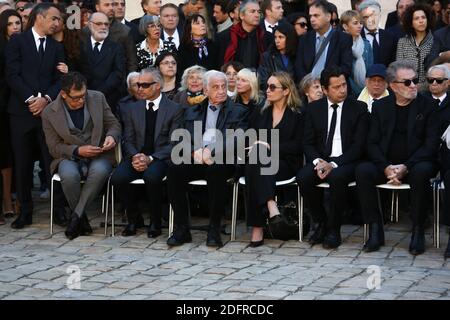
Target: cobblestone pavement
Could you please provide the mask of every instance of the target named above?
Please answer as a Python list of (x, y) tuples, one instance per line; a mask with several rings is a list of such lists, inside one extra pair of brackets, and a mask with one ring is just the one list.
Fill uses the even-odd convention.
[[(238, 229), (239, 242), (228, 242), (221, 249), (212, 249), (205, 246), (206, 234), (201, 231), (193, 231), (193, 243), (170, 249), (166, 245), (167, 229), (163, 230), (163, 235), (155, 240), (148, 239), (143, 229), (136, 237), (104, 237), (100, 223), (102, 218), (95, 209), (89, 214), (94, 230), (94, 235), (69, 241), (65, 238), (63, 228), (56, 226), (54, 237), (49, 237), (49, 202), (42, 202), (37, 205), (37, 212), (32, 227), (13, 231), (8, 224), (0, 227), (0, 299), (242, 299), (445, 299), (450, 300), (450, 262), (443, 259), (443, 249), (432, 248), (431, 228), (427, 234), (427, 252), (415, 258), (408, 253), (409, 235), (407, 222), (387, 225), (387, 244), (378, 252), (362, 253), (362, 228), (358, 226), (344, 226), (342, 230), (344, 235), (343, 244), (338, 250), (325, 250), (318, 246), (311, 248), (306, 242), (269, 240), (264, 246), (257, 248), (247, 248), (249, 235), (242, 221)], [(369, 277), (376, 280), (377, 268), (368, 266), (379, 266), (380, 288), (369, 289), (367, 284)], [(77, 273), (71, 275), (69, 270), (80, 270), (81, 282), (70, 285)], [(442, 243), (445, 248), (447, 233), (442, 229)], [(223, 240), (228, 240), (228, 236), (222, 235)]]

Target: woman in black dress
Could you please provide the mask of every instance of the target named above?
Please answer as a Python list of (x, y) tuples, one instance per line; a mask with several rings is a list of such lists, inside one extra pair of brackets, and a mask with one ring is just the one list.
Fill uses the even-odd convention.
[[(250, 121), (250, 128), (257, 131), (259, 140), (250, 144), (249, 160), (245, 170), (247, 197), (247, 225), (252, 227), (250, 247), (257, 247), (263, 244), (263, 227), (267, 218), (275, 220), (280, 218), (275, 197), (276, 182), (292, 178), (300, 168), (302, 164), (303, 115), (300, 111), (300, 100), (293, 80), (287, 72), (276, 72), (268, 79), (266, 92), (267, 98), (265, 105), (260, 112), (254, 112), (253, 116)], [(262, 165), (259, 160), (252, 164), (260, 151), (267, 151), (272, 162), (268, 165)], [(269, 165), (273, 168), (278, 160), (278, 169), (273, 172), (265, 172), (260, 169), (268, 169)], [(260, 133), (265, 129), (267, 133), (266, 137)], [(263, 147), (265, 150), (257, 150)]]
[(4, 213), (7, 217), (14, 214), (12, 203), (11, 193), (13, 165), (9, 126), (9, 119), (7, 111), (6, 111), (10, 93), (10, 90), (7, 85), (5, 71), (5, 60), (4, 51), (7, 43), (13, 34), (21, 33), (22, 29), (22, 24), (20, 15), (14, 10), (6, 10), (0, 14), (0, 167), (3, 180), (3, 191), (2, 195), (3, 201)]

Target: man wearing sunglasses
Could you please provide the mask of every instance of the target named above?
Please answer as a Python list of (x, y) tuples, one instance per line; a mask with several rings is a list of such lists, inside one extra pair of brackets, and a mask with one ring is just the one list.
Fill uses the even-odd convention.
[(356, 171), (356, 177), (357, 189), (364, 219), (364, 223), (369, 224), (369, 238), (362, 250), (369, 252), (378, 250), (384, 243), (383, 219), (378, 206), (376, 185), (385, 183), (396, 185), (407, 183), (411, 185), (411, 217), (413, 224), (413, 228), (409, 251), (412, 255), (419, 255), (425, 251), (425, 239), (424, 230), (431, 194), (430, 179), (436, 176), (438, 170), (436, 158), (439, 144), (438, 120), (436, 117), (437, 105), (433, 100), (418, 94), (418, 80), (414, 63), (407, 61), (395, 61), (388, 67), (386, 79), (393, 94), (374, 102), (372, 107), (370, 131), (368, 139), (367, 154), (369, 162), (359, 165)]
[[(170, 246), (179, 246), (192, 240), (189, 225), (189, 217), (188, 204), (186, 196), (189, 181), (202, 179), (206, 179), (208, 191), (208, 206), (210, 218), (210, 224), (206, 242), (207, 246), (219, 247), (223, 245), (220, 235), (221, 219), (225, 213), (227, 188), (227, 180), (232, 177), (235, 171), (234, 163), (229, 163), (225, 157), (235, 146), (234, 136), (229, 136), (228, 129), (236, 130), (238, 129), (247, 130), (247, 110), (243, 106), (233, 103), (227, 95), (227, 78), (225, 74), (218, 71), (212, 70), (205, 73), (203, 83), (204, 92), (207, 97), (201, 104), (187, 108), (183, 118), (182, 126), (189, 134), (191, 138), (189, 142), (182, 140), (175, 148), (187, 144), (190, 154), (183, 156), (183, 160), (187, 158), (188, 163), (173, 164), (169, 167), (168, 178), (168, 189), (170, 201), (173, 207), (176, 229), (166, 243)], [(179, 163), (176, 159), (172, 159), (172, 163)], [(223, 137), (222, 143), (217, 142)], [(216, 133), (220, 131), (221, 137)]]
[(445, 64), (433, 66), (428, 70), (426, 79), (428, 86), (429, 92), (428, 96), (436, 101), (438, 105), (440, 110), (450, 106), (450, 95), (448, 92), (450, 81), (450, 68), (446, 65)]
[[(53, 159), (51, 166), (51, 172), (60, 174), (62, 189), (71, 210), (70, 220), (65, 233), (68, 239), (72, 240), (80, 235), (87, 235), (92, 233), (85, 210), (99, 194), (107, 180), (115, 163), (115, 155), (114, 148), (119, 141), (121, 130), (120, 124), (112, 113), (103, 94), (97, 91), (87, 90), (87, 81), (79, 72), (71, 72), (61, 77), (62, 89), (55, 101), (46, 108), (42, 114), (43, 127), (48, 147)], [(80, 181), (85, 181), (82, 187)]]
[(163, 86), (163, 78), (157, 69), (152, 68), (142, 70), (136, 83), (138, 94), (142, 100), (127, 105), (122, 111), (122, 119), (124, 123), (123, 147), (124, 159), (111, 177), (111, 182), (116, 189), (119, 197), (127, 210), (128, 224), (121, 234), (125, 236), (135, 235), (138, 228), (143, 226), (143, 218), (138, 213), (138, 206), (130, 182), (139, 179), (143, 179), (145, 183), (146, 197), (150, 203), (150, 224), (147, 234), (150, 239), (161, 235), (161, 220), (163, 180), (167, 173), (171, 150), (171, 134), (178, 126), (182, 116), (182, 109), (180, 105), (173, 102), (160, 94)]

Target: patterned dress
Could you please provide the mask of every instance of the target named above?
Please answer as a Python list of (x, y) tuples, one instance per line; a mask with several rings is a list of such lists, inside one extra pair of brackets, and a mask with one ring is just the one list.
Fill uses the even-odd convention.
[(147, 40), (145, 40), (138, 44), (137, 44), (138, 70), (139, 71), (155, 65), (156, 58), (164, 51), (177, 52), (176, 47), (174, 43), (167, 41), (159, 40), (160, 44), (158, 49), (156, 53), (151, 52), (147, 45)]

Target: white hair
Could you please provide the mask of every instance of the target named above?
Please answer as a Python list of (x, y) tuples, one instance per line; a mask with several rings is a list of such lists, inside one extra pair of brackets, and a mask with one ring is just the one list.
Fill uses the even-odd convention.
[(228, 80), (225, 74), (222, 72), (215, 70), (210, 70), (205, 73), (203, 77), (203, 87), (206, 88), (207, 88), (209, 83), (211, 80), (212, 79), (220, 79), (225, 81), (226, 86), (228, 86)]
[(140, 73), (138, 72), (133, 72), (129, 73), (126, 80), (128, 90), (130, 88), (131, 84), (131, 82), (130, 84), (132, 78), (139, 77)]
[(359, 11), (361, 12), (366, 9), (369, 8), (373, 8), (377, 9), (380, 14), (381, 10), (381, 6), (379, 2), (375, 0), (364, 0), (359, 6)]
[(427, 73), (428, 76), (433, 70), (439, 70), (444, 72), (445, 76), (445, 78), (450, 79), (450, 69), (447, 65), (443, 64), (439, 64), (441, 65), (437, 65), (430, 67)]

